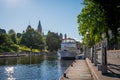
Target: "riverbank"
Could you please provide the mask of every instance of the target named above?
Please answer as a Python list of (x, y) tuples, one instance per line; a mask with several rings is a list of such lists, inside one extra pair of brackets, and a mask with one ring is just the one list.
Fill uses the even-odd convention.
[(0, 58), (11, 57), (15, 57), (28, 56), (33, 55), (37, 56), (42, 55), (46, 55), (52, 57), (50, 56), (54, 57), (52, 56), (57, 56), (57, 52), (2, 52), (4, 53), (0, 53)]
[(0, 58), (9, 57), (18, 57), (23, 56), (36, 55), (40, 55), (44, 53), (40, 53), (30, 52), (2, 52), (4, 53), (0, 53)]

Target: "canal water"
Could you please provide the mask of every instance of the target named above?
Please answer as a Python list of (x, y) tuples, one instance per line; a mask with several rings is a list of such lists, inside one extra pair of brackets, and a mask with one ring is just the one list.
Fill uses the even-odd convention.
[(18, 57), (4, 58), (0, 58), (0, 80), (59, 80), (59, 77), (63, 74), (66, 69), (72, 62), (71, 60), (60, 60), (56, 57), (50, 57), (49, 55), (49, 57), (45, 55), (40, 55), (42, 56), (32, 56)]

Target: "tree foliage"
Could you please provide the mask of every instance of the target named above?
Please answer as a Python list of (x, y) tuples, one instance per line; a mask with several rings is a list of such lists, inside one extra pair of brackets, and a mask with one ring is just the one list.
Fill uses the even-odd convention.
[(29, 25), (26, 30), (27, 31), (23, 33), (22, 36), (20, 44), (24, 45), (30, 48), (31, 47), (35, 49), (43, 49), (44, 47), (43, 40), (41, 34), (37, 31), (35, 30)]
[(120, 28), (120, 0), (94, 0), (94, 2), (100, 4), (100, 5), (105, 12), (105, 16), (106, 20), (105, 21), (107, 25), (108, 29), (109, 27), (110, 29), (111, 30), (113, 35), (115, 36), (113, 36), (114, 38), (114, 43), (116, 46), (117, 48), (118, 40), (118, 28)]
[(17, 44), (17, 36), (14, 30), (12, 29), (11, 28), (8, 32), (8, 34), (12, 41), (16, 44)]
[(4, 32), (6, 32), (5, 29), (3, 33), (3, 31), (0, 31), (0, 52), (2, 52), (7, 51), (5, 52), (17, 51), (18, 49), (19, 48), (15, 45), (14, 44), (11, 38)]
[(100, 5), (93, 2), (94, 1), (88, 0), (84, 0), (84, 5), (85, 5), (83, 9), (82, 8), (82, 12), (78, 15), (78, 21), (79, 27), (78, 27), (80, 35), (84, 36), (83, 37), (84, 42), (83, 40), (84, 43), (89, 42), (89, 45), (93, 45), (98, 42), (102, 39), (101, 36), (102, 33), (105, 32), (106, 32), (106, 26), (105, 28), (106, 24), (105, 23), (104, 12), (101, 12), (100, 7)]
[[(118, 35), (118, 28), (120, 28), (120, 15), (119, 17), (120, 11), (120, 0), (84, 0), (84, 8), (83, 8), (81, 13), (78, 16), (78, 23), (79, 25), (78, 30), (79, 28), (79, 33), (83, 36), (83, 40), (85, 40), (82, 42), (89, 42), (90, 45), (96, 44), (98, 42), (103, 38), (101, 37), (103, 33), (106, 33), (106, 37), (108, 38), (108, 41), (112, 41), (113, 44), (113, 40), (115, 45), (116, 43), (117, 45), (118, 39), (117, 41)], [(114, 40), (112, 39), (111, 39), (109, 34), (109, 30), (111, 30), (113, 35)], [(87, 32), (89, 32), (88, 39), (85, 38), (87, 38), (86, 33)]]
[(57, 49), (61, 47), (60, 46), (61, 40), (59, 35), (58, 34), (58, 33), (51, 32), (49, 31), (47, 35), (46, 41), (47, 47), (48, 45), (48, 50), (51, 51), (57, 50), (55, 51), (59, 50)]
[(22, 32), (24, 33), (19, 33), (15, 34), (17, 33), (12, 29), (8, 31), (8, 35), (4, 29), (0, 29), (0, 52), (12, 52), (10, 51), (14, 52), (13, 51), (15, 52), (19, 50), (20, 51), (29, 51), (31, 47), (34, 50), (40, 51), (39, 50), (43, 51), (41, 50), (46, 49), (48, 49), (50, 51), (59, 50), (57, 49), (61, 46), (60, 45), (62, 38), (62, 32), (59, 36), (58, 33), (51, 32), (49, 31), (47, 35), (42, 36), (41, 33), (36, 30), (35, 30), (29, 25), (25, 31)]

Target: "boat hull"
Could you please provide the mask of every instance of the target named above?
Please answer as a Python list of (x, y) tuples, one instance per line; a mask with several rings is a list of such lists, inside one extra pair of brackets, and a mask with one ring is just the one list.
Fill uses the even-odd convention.
[(77, 58), (73, 57), (61, 57), (61, 59), (66, 60), (75, 60)]
[(77, 53), (73, 51), (64, 51), (60, 50), (57, 52), (59, 57), (61, 58), (59, 59), (70, 60), (74, 60), (76, 57)]

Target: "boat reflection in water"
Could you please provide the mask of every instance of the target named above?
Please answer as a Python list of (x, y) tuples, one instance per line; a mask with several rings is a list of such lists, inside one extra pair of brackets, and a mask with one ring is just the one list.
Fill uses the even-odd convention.
[(67, 38), (63, 39), (61, 45), (61, 49), (57, 51), (59, 52), (57, 52), (59, 57), (62, 59), (75, 59), (78, 54), (80, 54), (80, 46), (79, 42), (78, 42), (74, 39), (70, 38)]
[(42, 56), (30, 56), (20, 57), (4, 58), (0, 58), (0, 80), (58, 80), (61, 75), (63, 74), (66, 69), (72, 62), (70, 59), (70, 61), (66, 60), (65, 61), (57, 59), (57, 57), (49, 57), (45, 55), (40, 55)]

